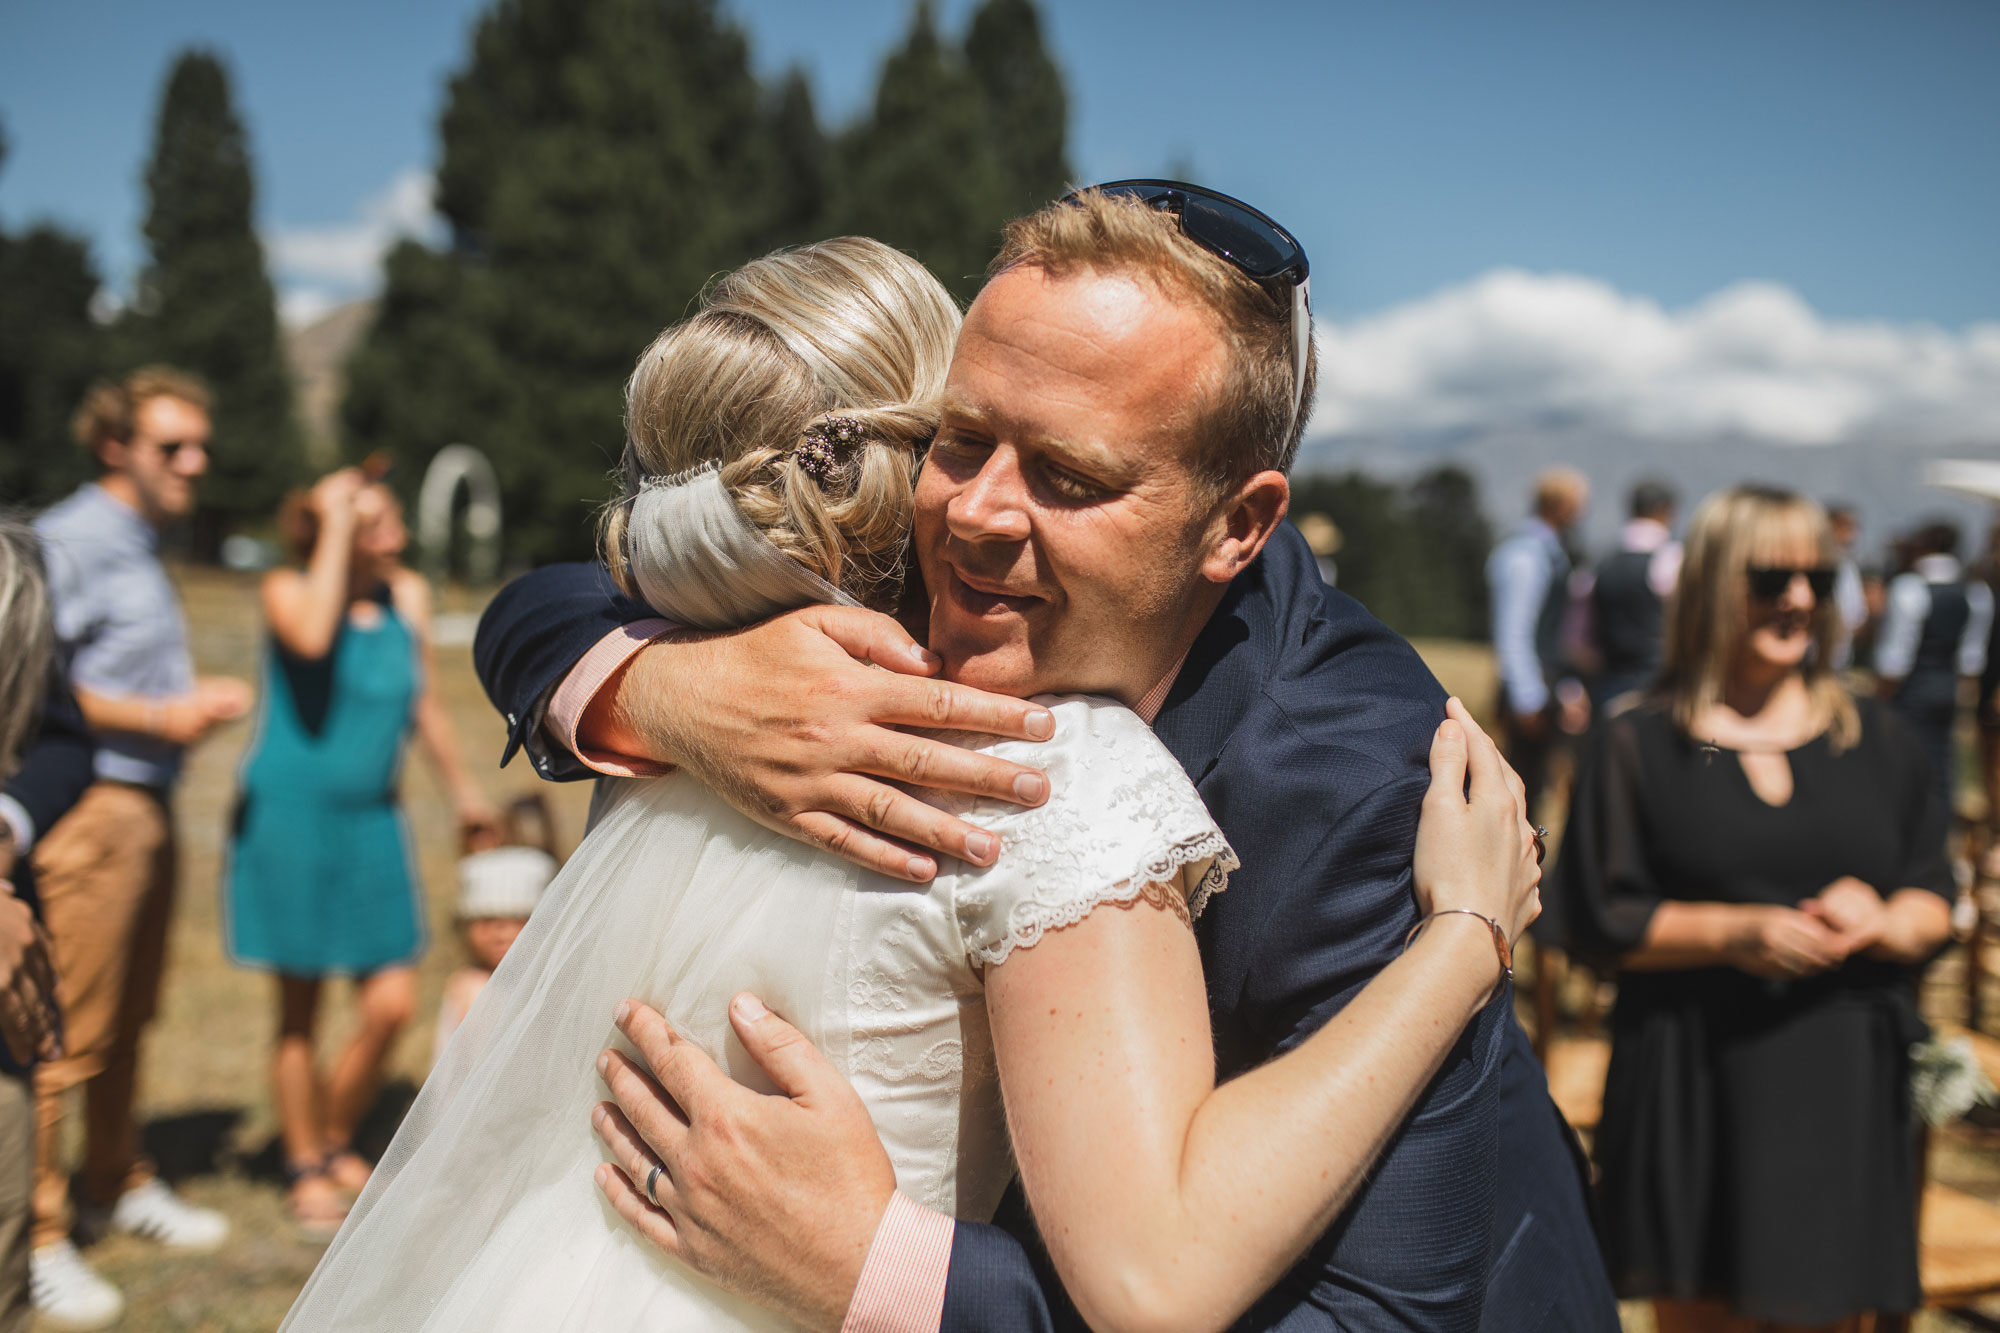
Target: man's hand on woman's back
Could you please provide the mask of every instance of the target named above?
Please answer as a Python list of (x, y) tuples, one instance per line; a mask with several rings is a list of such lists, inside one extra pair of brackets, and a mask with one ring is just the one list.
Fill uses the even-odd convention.
[(936, 679), (942, 664), (889, 617), (857, 608), (812, 606), (745, 629), (664, 639), (638, 652), (597, 695), (577, 726), (579, 747), (660, 761), (685, 768), (748, 816), (767, 827), (898, 879), (922, 882), (936, 874), (935, 852), (984, 866), (1000, 852), (994, 836), (925, 803), (895, 784), (945, 789), (1031, 806), (1047, 799), (1047, 778), (1032, 769), (915, 734), (909, 728), (969, 731), (1027, 740), (1048, 739), (1054, 719), (1045, 707)]

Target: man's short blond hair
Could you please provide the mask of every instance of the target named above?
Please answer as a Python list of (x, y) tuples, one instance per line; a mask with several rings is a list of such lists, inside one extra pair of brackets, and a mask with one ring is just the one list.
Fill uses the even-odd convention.
[(1535, 514), (1545, 516), (1559, 507), (1579, 511), (1587, 501), (1590, 487), (1588, 478), (1581, 470), (1568, 466), (1555, 466), (1546, 469), (1537, 476), (1534, 487), (1533, 504)]
[(1057, 279), (1076, 272), (1128, 274), (1143, 277), (1173, 296), (1194, 301), (1215, 315), (1230, 353), (1230, 366), (1193, 424), (1196, 475), (1217, 496), (1259, 471), (1289, 471), (1312, 410), (1317, 354), (1309, 350), (1297, 420), (1287, 429), (1295, 399), (1290, 292), (1276, 293), (1187, 237), (1174, 216), (1133, 198), (1088, 190), (1007, 223), (1001, 250), (990, 268), (995, 277), (1016, 268), (1035, 268)]
[(106, 442), (129, 443), (135, 429), (136, 417), (146, 402), (162, 397), (176, 398), (208, 413), (212, 398), (206, 385), (194, 375), (166, 366), (154, 365), (143, 367), (118, 380), (100, 380), (89, 389), (72, 420), (72, 433), (78, 445), (93, 454)]

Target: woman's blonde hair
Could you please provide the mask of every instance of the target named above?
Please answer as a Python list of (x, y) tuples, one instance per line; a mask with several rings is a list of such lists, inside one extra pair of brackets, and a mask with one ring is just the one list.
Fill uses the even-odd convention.
[(21, 749), (45, 701), (48, 690), (54, 639), (50, 604), (40, 546), (32, 527), (21, 517), (0, 513), (0, 643), (6, 646), (0, 654), (0, 779), (14, 773)]
[[(914, 475), (932, 436), (961, 315), (945, 290), (917, 261), (877, 241), (846, 236), (755, 259), (714, 283), (693, 317), (664, 331), (643, 353), (628, 383), (622, 497), (605, 515), (601, 531), (603, 556), (622, 590), (637, 595), (625, 548), (632, 500), (645, 480), (719, 463), (722, 482), (745, 518), (784, 552), (867, 606), (892, 611), (900, 595), (903, 561), (912, 521)], [(837, 447), (830, 466), (817, 450), (802, 464), (799, 451), (807, 432), (833, 418), (852, 419), (858, 437)]]
[[(1697, 509), (1689, 529), (1677, 590), (1667, 609), (1665, 659), (1660, 682), (1678, 727), (1691, 734), (1695, 716), (1721, 699), (1727, 679), (1749, 630), (1748, 570), (1754, 565), (1784, 563), (1783, 550), (1810, 545), (1817, 565), (1833, 565), (1835, 552), (1826, 513), (1816, 502), (1795, 493), (1761, 485), (1741, 485), (1712, 495)], [(1859, 740), (1859, 718), (1853, 699), (1833, 668), (1840, 627), (1836, 608), (1831, 597), (1817, 600), (1811, 621), (1812, 647), (1801, 669), (1817, 712), (1828, 720), (1830, 741), (1837, 752)]]

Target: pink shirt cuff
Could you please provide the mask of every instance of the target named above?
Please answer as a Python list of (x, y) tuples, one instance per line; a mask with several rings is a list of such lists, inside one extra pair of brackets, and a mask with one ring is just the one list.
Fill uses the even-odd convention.
[(951, 1217), (921, 1207), (899, 1192), (893, 1194), (873, 1240), (842, 1327), (842, 1333), (937, 1333), (941, 1320), (955, 1224)]
[(577, 729), (588, 707), (604, 684), (642, 647), (678, 627), (667, 620), (654, 618), (632, 622), (612, 631), (590, 648), (559, 684), (549, 701), (544, 724), (562, 746), (575, 754), (586, 766), (605, 775), (625, 777), (658, 775), (668, 767), (644, 759), (602, 751), (586, 751), (578, 746)]

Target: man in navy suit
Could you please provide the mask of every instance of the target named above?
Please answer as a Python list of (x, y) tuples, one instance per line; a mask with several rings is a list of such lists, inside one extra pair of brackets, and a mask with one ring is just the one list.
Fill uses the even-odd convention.
[[(586, 755), (683, 764), (762, 821), (904, 878), (927, 878), (933, 851), (986, 864), (998, 852), (983, 835), (878, 780), (886, 777), (1035, 803), (1036, 775), (884, 727), (929, 724), (1032, 737), (1046, 713), (964, 688), (996, 660), (1054, 653), (1155, 722), (1246, 864), (1198, 924), (1222, 1078), (1288, 1050), (1324, 1023), (1394, 956), (1417, 921), (1410, 860), (1443, 693), (1410, 647), (1321, 580), (1305, 542), (1281, 519), (1314, 371), (1304, 330), (1304, 256), (1219, 301), (1212, 329), (1188, 332), (1188, 308), (1204, 301), (1114, 245), (1073, 262), (1035, 259), (1002, 268), (967, 316), (939, 433), (918, 488), (915, 546), (930, 599), (930, 637), (954, 685), (891, 622), (849, 609), (811, 608), (741, 632), (697, 640), (651, 640), (646, 608), (619, 600), (593, 567), (550, 567), (515, 583), (488, 609), (475, 650), (482, 680), (548, 777), (584, 776)], [(666, 1089), (613, 1082), (621, 1110), (600, 1118), (608, 1136), (641, 1134), (702, 1188), (680, 1190), (672, 1218), (641, 1199), (638, 1182), (608, 1167), (599, 1181), (640, 1231), (723, 1283), (821, 1328), (1031, 1329), (1077, 1326), (1016, 1192), (996, 1226), (914, 1217), (881, 1186), (882, 1151), (851, 1093), (780, 1019), (736, 1017), (739, 1035), (795, 1098), (750, 1095), (654, 1032), (639, 1041)], [(1587, 1218), (1580, 1160), (1501, 991), (1472, 1024), (1336, 1223), (1240, 1322), (1244, 1328), (1615, 1330), (1618, 1320)], [(1171, 243), (1242, 253), (1206, 229), (1229, 201), (1176, 187), (1131, 193)], [(1143, 403), (1121, 395), (1122, 368), (1183, 348), (1190, 335), (1213, 343), (1216, 371)]]

